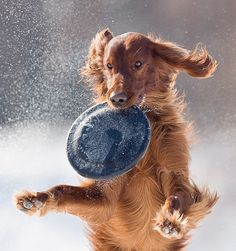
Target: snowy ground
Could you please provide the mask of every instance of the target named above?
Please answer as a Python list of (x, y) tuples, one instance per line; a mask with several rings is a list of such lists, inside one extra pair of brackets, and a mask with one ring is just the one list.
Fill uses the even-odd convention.
[(27, 189), (35, 191), (43, 190), (56, 184), (64, 183), (78, 185), (80, 180), (67, 161), (65, 151), (65, 140), (66, 134), (59, 137), (59, 130), (56, 134), (51, 135), (52, 132), (45, 125), (39, 131), (35, 127), (28, 128), (20, 135), (12, 131), (4, 144), (2, 142), (0, 153), (0, 222), (0, 236), (1, 250), (8, 251), (26, 251), (33, 250), (37, 251), (44, 250), (46, 251), (51, 250), (63, 251), (68, 250), (72, 251), (85, 250), (90, 250), (84, 233), (85, 228), (82, 222), (79, 218), (75, 218), (68, 215), (58, 214), (50, 214), (43, 218), (35, 217), (29, 217), (16, 210), (12, 202), (13, 194), (23, 189)]
[[(67, 250), (74, 251), (86, 251), (90, 250), (88, 241), (86, 239), (86, 230), (85, 226), (80, 219), (68, 215), (58, 214), (50, 214), (43, 218), (26, 216), (14, 208), (12, 201), (13, 194), (23, 189), (27, 189), (39, 191), (59, 183), (74, 184), (79, 184), (80, 180), (67, 161), (65, 151), (65, 141), (67, 129), (59, 129), (53, 130), (45, 125), (40, 125), (40, 130), (35, 126), (26, 127), (24, 130), (19, 129), (12, 131), (8, 131), (4, 138), (0, 143), (0, 236), (1, 250), (8, 251), (31, 251), (52, 250), (63, 251)], [(192, 155), (193, 156), (191, 168), (192, 176), (194, 180), (201, 184), (208, 184), (213, 190), (217, 190), (221, 194), (221, 199), (210, 216), (202, 222), (201, 226), (193, 232), (193, 238), (188, 250), (195, 251), (223, 250), (234, 251), (236, 245), (235, 234), (236, 230), (235, 197), (235, 190), (236, 186), (235, 179), (234, 163), (236, 159), (235, 138), (235, 131), (227, 131), (223, 134), (219, 133), (210, 134), (206, 137), (201, 137), (198, 144), (193, 148)]]

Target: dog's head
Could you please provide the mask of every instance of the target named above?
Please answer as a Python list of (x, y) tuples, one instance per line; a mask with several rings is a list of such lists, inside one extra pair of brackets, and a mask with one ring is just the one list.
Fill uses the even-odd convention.
[(89, 81), (94, 86), (98, 96), (102, 100), (106, 100), (110, 106), (117, 108), (126, 108), (134, 105), (138, 105), (143, 102), (144, 98), (154, 91), (165, 92), (173, 88), (177, 74), (181, 71), (185, 71), (190, 75), (194, 77), (199, 77), (203, 78), (208, 77), (215, 71), (217, 64), (211, 57), (204, 48), (198, 48), (193, 51), (189, 51), (172, 43), (163, 41), (149, 36), (145, 36), (139, 33), (132, 32), (113, 37), (111, 31), (107, 29), (98, 33), (92, 41), (90, 48), (86, 66), (82, 68), (82, 73)]

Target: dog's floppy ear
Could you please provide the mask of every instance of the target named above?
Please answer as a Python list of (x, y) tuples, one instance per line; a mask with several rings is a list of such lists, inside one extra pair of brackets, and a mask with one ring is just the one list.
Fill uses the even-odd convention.
[(194, 77), (199, 77), (204, 78), (209, 77), (213, 74), (217, 67), (217, 63), (208, 53), (205, 48), (198, 46), (194, 51), (189, 51), (181, 47), (180, 47), (173, 43), (163, 41), (158, 39), (152, 43), (152, 47), (154, 55), (159, 56), (166, 62), (170, 65), (174, 67), (178, 70), (182, 70), (187, 72), (190, 75)]
[(104, 29), (96, 34), (95, 38), (91, 41), (91, 43), (85, 66), (81, 68), (81, 75), (84, 76), (87, 81), (93, 85), (98, 84), (102, 84), (104, 81), (102, 68), (103, 70), (103, 60), (104, 50), (106, 45), (112, 38), (113, 37), (111, 31), (108, 29)]

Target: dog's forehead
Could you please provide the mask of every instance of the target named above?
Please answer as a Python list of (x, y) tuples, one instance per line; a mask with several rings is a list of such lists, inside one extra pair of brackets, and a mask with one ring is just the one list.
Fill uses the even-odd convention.
[(115, 53), (120, 53), (125, 52), (132, 53), (137, 51), (137, 49), (142, 48), (144, 49), (147, 48), (150, 43), (150, 40), (145, 36), (139, 33), (133, 32), (128, 32), (130, 33), (125, 33), (117, 36), (111, 39), (106, 47), (106, 54)]

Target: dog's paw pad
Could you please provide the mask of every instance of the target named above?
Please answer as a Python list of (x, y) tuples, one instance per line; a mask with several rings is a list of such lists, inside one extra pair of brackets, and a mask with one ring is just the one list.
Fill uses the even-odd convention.
[(177, 238), (179, 234), (180, 233), (176, 230), (178, 229), (173, 228), (170, 233), (172, 237)]
[(171, 239), (181, 239), (186, 232), (187, 226), (187, 221), (186, 217), (185, 220), (182, 214), (181, 216), (178, 211), (174, 211), (172, 214), (167, 211), (168, 212), (161, 210), (157, 215), (155, 219), (153, 220), (155, 221), (153, 229), (157, 231), (163, 236), (166, 238)]
[(165, 237), (171, 239), (180, 239), (182, 236), (180, 232), (180, 229), (176, 226), (171, 223), (172, 222), (166, 221), (162, 224), (156, 224), (158, 225), (154, 226), (154, 230), (156, 230), (160, 233)]
[(168, 226), (163, 226), (165, 227), (159, 227), (160, 230), (165, 234), (170, 234), (171, 230), (172, 229)]
[(32, 201), (35, 207), (38, 209), (42, 208), (44, 203), (41, 201), (37, 199), (33, 199)]
[(22, 204), (24, 208), (29, 210), (33, 207), (33, 203), (28, 200), (25, 200), (25, 202), (24, 200)]
[(32, 215), (37, 212), (41, 210), (44, 206), (46, 201), (46, 196), (43, 196), (39, 193), (31, 193), (26, 191), (16, 195), (15, 198), (15, 204), (18, 209), (23, 212), (27, 214)]

